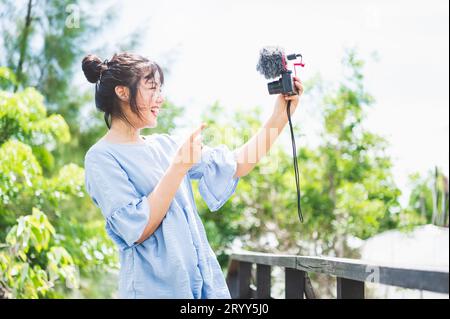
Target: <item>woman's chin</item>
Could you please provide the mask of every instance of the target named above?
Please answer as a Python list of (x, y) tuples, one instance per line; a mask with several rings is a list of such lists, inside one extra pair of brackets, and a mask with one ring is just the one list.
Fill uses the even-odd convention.
[(158, 123), (157, 122), (156, 118), (154, 121), (152, 121), (146, 125), (146, 128), (156, 128)]

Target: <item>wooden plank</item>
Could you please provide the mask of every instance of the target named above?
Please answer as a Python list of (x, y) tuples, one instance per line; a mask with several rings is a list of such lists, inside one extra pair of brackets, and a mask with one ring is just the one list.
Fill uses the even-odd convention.
[(305, 272), (290, 268), (285, 268), (285, 299), (304, 299), (305, 281)]
[(442, 293), (449, 293), (449, 272), (445, 273), (436, 271), (426, 271), (410, 269), (381, 268), (380, 268), (380, 279), (378, 283), (395, 286), (407, 288), (437, 292)]
[(357, 281), (349, 279), (341, 278), (337, 277), (337, 298), (340, 299), (363, 299), (365, 298), (364, 287), (364, 282)]
[(271, 266), (259, 264), (257, 264), (256, 280), (257, 284), (256, 298), (261, 299), (270, 299), (271, 287)]
[(246, 252), (244, 253), (235, 253), (231, 255), (231, 258), (236, 260), (248, 262), (258, 264), (263, 264), (265, 265), (276, 266), (294, 268), (296, 267), (296, 255), (282, 255), (262, 253)]
[(449, 272), (440, 271), (399, 268), (370, 264), (348, 259), (309, 257), (298, 256), (297, 259), (297, 269), (312, 272), (322, 273), (348, 279), (357, 281), (370, 282), (406, 288), (432, 291), (436, 292), (445, 293), (449, 293)]

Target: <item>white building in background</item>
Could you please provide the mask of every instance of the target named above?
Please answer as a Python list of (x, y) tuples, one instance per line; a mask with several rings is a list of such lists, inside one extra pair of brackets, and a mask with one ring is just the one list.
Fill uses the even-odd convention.
[[(418, 226), (410, 232), (407, 233), (396, 230), (387, 231), (370, 238), (363, 243), (360, 249), (361, 255), (361, 259), (368, 262), (408, 268), (413, 268), (449, 271), (449, 229), (432, 225)], [(449, 294), (441, 294), (424, 291), (405, 289), (371, 283), (366, 283), (366, 294), (368, 298), (449, 298)]]

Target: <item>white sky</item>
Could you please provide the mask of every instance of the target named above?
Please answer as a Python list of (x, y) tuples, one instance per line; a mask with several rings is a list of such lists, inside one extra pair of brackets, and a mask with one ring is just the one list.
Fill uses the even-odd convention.
[[(448, 0), (407, 1), (403, 0), (389, 1), (287, 1), (210, 1), (202, 0), (180, 1), (148, 1), (128, 0), (121, 3), (121, 16), (114, 40), (120, 42), (120, 35), (138, 26), (147, 26), (141, 40), (144, 45), (138, 52), (166, 65), (172, 72), (166, 79), (165, 94), (173, 102), (187, 107), (189, 116), (186, 120), (193, 125), (200, 121), (195, 120), (201, 109), (217, 100), (228, 108), (239, 108), (259, 105), (266, 109), (265, 116), (272, 110), (274, 98), (266, 93), (266, 81), (255, 69), (260, 48), (269, 45), (280, 45), (290, 52), (301, 52), (307, 68), (300, 70), (302, 80), (308, 80), (319, 72), (325, 81), (337, 81), (342, 74), (340, 62), (346, 47), (358, 47), (361, 56), (367, 61), (365, 72), (367, 89), (377, 101), (368, 118), (367, 127), (387, 138), (391, 145), (389, 151), (395, 162), (394, 172), (398, 185), (405, 191), (408, 174), (418, 171), (424, 173), (438, 164), (448, 176), (449, 168), (449, 6)], [(305, 95), (301, 109), (295, 116), (295, 123), (303, 128), (304, 140), (296, 142), (300, 146), (317, 140), (318, 117)], [(378, 62), (370, 58), (375, 50), (378, 55)]]

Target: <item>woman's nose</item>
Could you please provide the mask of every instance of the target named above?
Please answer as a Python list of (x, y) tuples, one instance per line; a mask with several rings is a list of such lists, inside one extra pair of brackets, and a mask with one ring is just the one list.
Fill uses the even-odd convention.
[(163, 103), (164, 101), (164, 97), (161, 92), (155, 92), (152, 97), (153, 104), (154, 103)]

